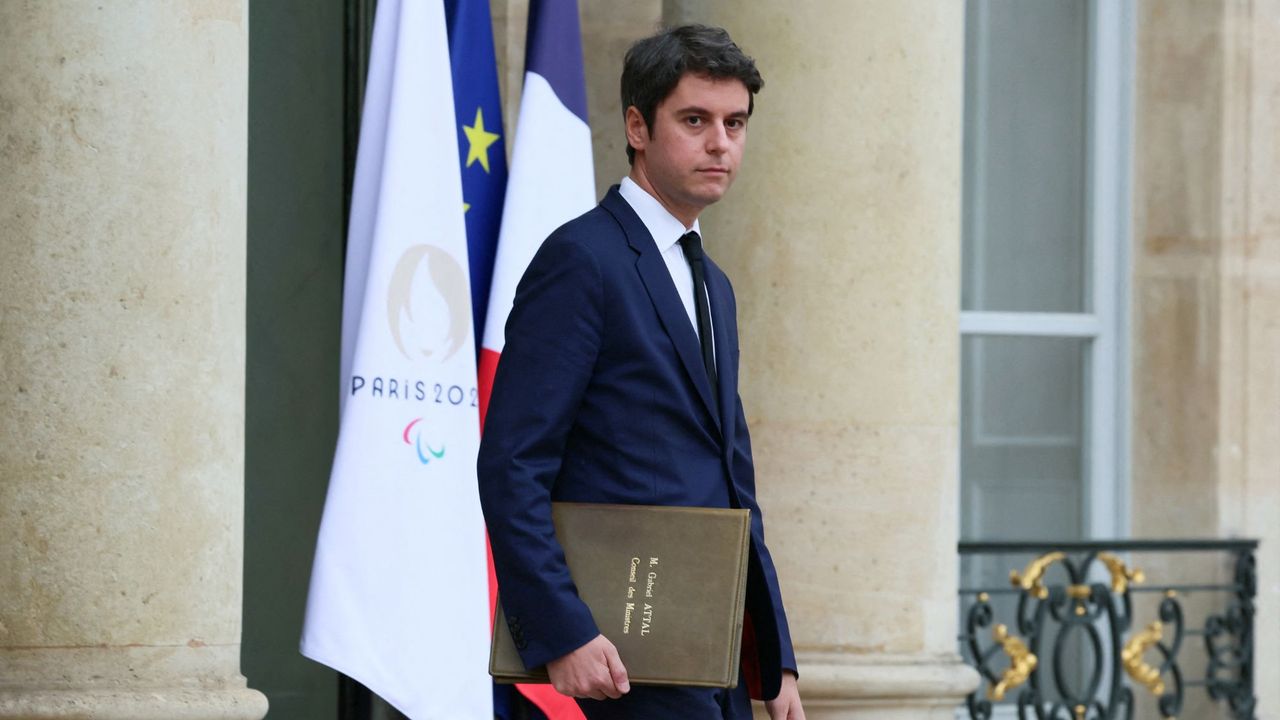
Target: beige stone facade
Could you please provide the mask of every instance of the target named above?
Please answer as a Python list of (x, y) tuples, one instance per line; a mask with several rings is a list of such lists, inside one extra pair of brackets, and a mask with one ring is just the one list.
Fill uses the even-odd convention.
[(1280, 2), (1162, 2), (1139, 2), (1133, 257), (1133, 532), (1136, 537), (1260, 537), (1256, 675), (1260, 718), (1280, 718), (1280, 579), (1280, 317), (1280, 53)]
[(242, 553), (247, 25), (244, 2), (149, 5), (20, 2), (0, 4), (0, 338), (0, 670), (0, 718), (185, 719), (262, 718), (267, 702), (239, 673)]

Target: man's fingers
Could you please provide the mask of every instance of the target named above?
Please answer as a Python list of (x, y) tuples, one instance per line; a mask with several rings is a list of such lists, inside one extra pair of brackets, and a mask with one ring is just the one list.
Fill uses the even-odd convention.
[(770, 720), (792, 720), (791, 711), (791, 703), (783, 701), (779, 702), (768, 703), (767, 708), (770, 716)]
[(801, 705), (797, 699), (790, 699), (784, 702), (768, 703), (767, 708), (770, 716), (770, 720), (805, 720), (805, 716)]
[(596, 683), (610, 699), (617, 699), (621, 697), (624, 691), (618, 688), (616, 684), (613, 670), (609, 657), (609, 650), (612, 650), (611, 646), (607, 646), (601, 658), (602, 663), (599, 667), (599, 673), (596, 679)]
[(613, 685), (617, 688), (619, 695), (628, 693), (630, 689), (628, 674), (614, 646), (610, 643), (604, 648), (605, 658), (612, 681)]
[(597, 635), (593, 640), (564, 656), (548, 663), (548, 671), (554, 687), (562, 694), (599, 700), (619, 698), (630, 690), (627, 673), (617, 653), (615, 646), (602, 635)]

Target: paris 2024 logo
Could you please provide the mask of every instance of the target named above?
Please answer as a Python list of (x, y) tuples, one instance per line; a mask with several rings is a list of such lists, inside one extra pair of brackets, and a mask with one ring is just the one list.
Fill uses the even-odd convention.
[[(397, 350), (416, 367), (428, 366), (443, 376), (449, 373), (449, 360), (465, 347), (472, 329), (468, 279), (463, 266), (446, 250), (430, 244), (417, 244), (406, 249), (394, 267), (388, 286), (386, 307), (389, 332)], [(437, 449), (430, 439), (433, 429), (446, 421), (445, 412), (454, 407), (475, 406), (475, 388), (468, 383), (447, 382), (447, 377), (412, 379), (374, 378), (385, 396), (412, 402), (417, 410), (427, 411), (408, 421), (401, 433), (402, 442), (411, 447), (422, 465), (445, 460), (446, 448), (442, 441)]]

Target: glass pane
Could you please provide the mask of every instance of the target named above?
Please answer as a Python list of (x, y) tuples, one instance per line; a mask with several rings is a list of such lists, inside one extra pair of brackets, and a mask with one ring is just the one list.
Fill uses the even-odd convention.
[(972, 0), (967, 3), (965, 93), (963, 310), (1066, 312), (1086, 312), (1086, 171), (1088, 100), (1088, 3), (1084, 0), (1043, 0), (1036, 2)]
[(1082, 538), (1085, 481), (1083, 399), (1086, 387), (1085, 360), (1088, 340), (1069, 338), (971, 336), (963, 339), (961, 424), (962, 538), (990, 540), (1036, 539), (1072, 540)]

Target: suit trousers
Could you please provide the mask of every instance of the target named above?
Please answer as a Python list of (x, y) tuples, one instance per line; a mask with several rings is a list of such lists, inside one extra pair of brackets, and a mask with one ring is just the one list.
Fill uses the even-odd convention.
[(616, 700), (609, 699), (601, 701), (578, 698), (577, 702), (587, 720), (752, 720), (751, 700), (744, 680), (740, 677), (737, 688), (704, 688), (669, 686), (645, 686), (633, 685), (629, 693)]

